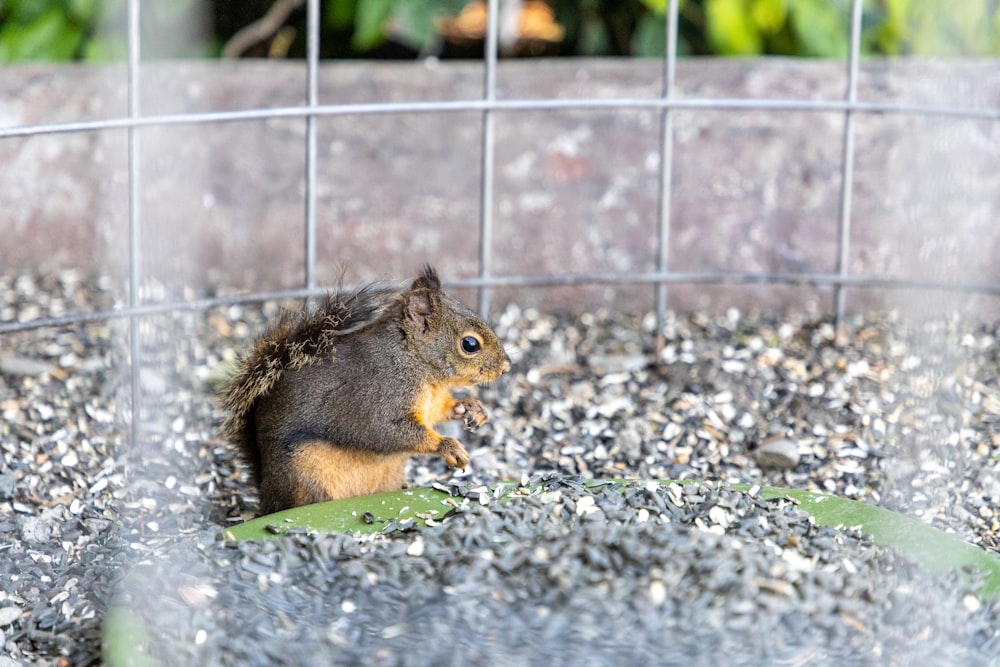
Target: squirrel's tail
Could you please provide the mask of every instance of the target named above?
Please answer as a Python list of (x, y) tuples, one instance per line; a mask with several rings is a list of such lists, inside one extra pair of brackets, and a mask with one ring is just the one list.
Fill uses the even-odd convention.
[(222, 406), (227, 414), (222, 426), (222, 436), (240, 448), (251, 466), (255, 480), (259, 485), (261, 477), (261, 459), (253, 423), (253, 410), (259, 398), (266, 394), (275, 384), (288, 363), (287, 352), (282, 350), (280, 331), (287, 322), (281, 322), (277, 327), (259, 340), (246, 355), (240, 359), (237, 371), (229, 380), (221, 394)]
[(386, 296), (396, 290), (371, 284), (355, 291), (327, 294), (317, 308), (284, 313), (274, 327), (262, 335), (240, 361), (238, 368), (221, 393), (221, 403), (228, 414), (222, 426), (222, 436), (239, 446), (252, 466), (258, 485), (261, 477), (261, 458), (253, 422), (253, 411), (257, 401), (275, 386), (284, 370), (301, 367), (332, 354), (337, 338), (366, 327), (381, 317), (394, 302)]

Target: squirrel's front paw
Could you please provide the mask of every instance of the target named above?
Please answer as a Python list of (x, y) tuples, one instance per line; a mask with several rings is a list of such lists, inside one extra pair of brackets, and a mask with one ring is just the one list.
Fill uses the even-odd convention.
[(488, 421), (488, 416), (484, 407), (479, 401), (472, 399), (464, 399), (456, 402), (452, 410), (454, 419), (461, 420), (467, 430), (473, 431)]
[(470, 457), (466, 449), (458, 440), (448, 437), (444, 437), (440, 442), (437, 448), (437, 454), (443, 458), (450, 467), (464, 470), (470, 461)]

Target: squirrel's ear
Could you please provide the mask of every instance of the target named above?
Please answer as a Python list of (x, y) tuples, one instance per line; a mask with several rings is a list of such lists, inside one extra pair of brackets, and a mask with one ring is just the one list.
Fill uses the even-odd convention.
[(404, 295), (404, 304), (403, 309), (405, 326), (420, 335), (427, 335), (434, 327), (440, 306), (439, 298), (437, 293), (425, 288), (417, 288), (407, 291)]
[(436, 270), (428, 264), (424, 266), (423, 273), (414, 280), (409, 290), (404, 293), (404, 318), (406, 327), (420, 335), (425, 335), (433, 329), (441, 307), (441, 284)]
[(441, 290), (441, 283), (438, 275), (435, 269), (430, 264), (425, 264), (422, 274), (414, 280), (411, 287), (411, 291), (422, 289), (438, 292)]

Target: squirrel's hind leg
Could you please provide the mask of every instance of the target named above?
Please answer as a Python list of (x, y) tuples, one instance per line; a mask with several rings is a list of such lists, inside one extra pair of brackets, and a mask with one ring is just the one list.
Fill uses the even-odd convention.
[[(291, 456), (291, 462), (287, 469), (290, 474), (285, 483), (291, 487), (291, 506), (300, 506), (320, 502), (402, 489), (406, 480), (406, 466), (409, 456), (404, 453), (385, 454), (365, 452), (336, 446), (320, 439), (299, 444)], [(261, 488), (262, 501), (266, 500), (266, 479)]]

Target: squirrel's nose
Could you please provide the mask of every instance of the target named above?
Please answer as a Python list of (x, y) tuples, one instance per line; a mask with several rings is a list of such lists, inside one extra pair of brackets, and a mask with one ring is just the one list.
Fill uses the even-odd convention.
[(501, 374), (505, 373), (509, 371), (511, 367), (511, 361), (508, 355), (504, 352), (504, 363), (501, 372)]

